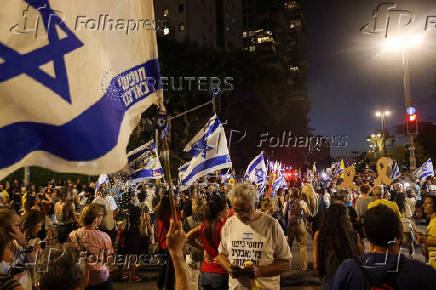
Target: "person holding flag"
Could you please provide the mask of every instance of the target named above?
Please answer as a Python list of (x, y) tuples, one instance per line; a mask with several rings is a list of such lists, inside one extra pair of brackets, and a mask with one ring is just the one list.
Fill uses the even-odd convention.
[(416, 178), (421, 179), (425, 178), (429, 176), (434, 176), (434, 170), (431, 158), (429, 158), (422, 166), (416, 169), (413, 173), (413, 174)]
[(267, 170), (264, 159), (263, 152), (263, 151), (251, 161), (246, 170), (245, 174), (244, 179), (256, 185), (256, 186), (260, 186), (259, 195), (261, 195), (265, 187), (265, 186), (267, 179)]
[(393, 179), (394, 180), (399, 178), (401, 174), (400, 169), (399, 171), (399, 167), (397, 163), (397, 162), (394, 161), (393, 167), (392, 168), (392, 172), (391, 179)]

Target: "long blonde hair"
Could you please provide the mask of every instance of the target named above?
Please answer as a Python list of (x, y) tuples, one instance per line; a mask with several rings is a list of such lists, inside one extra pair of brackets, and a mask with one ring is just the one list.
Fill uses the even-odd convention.
[(311, 183), (305, 183), (302, 188), (301, 191), (302, 196), (303, 196), (307, 197), (305, 199), (308, 204), (308, 206), (310, 210), (310, 214), (311, 216), (315, 216), (317, 214), (318, 210), (317, 198), (317, 194), (314, 189)]

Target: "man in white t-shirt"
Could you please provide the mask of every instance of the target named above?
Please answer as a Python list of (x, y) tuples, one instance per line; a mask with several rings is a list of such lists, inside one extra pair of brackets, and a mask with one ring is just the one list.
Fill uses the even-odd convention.
[(221, 232), (221, 242), (218, 249), (219, 254), (217, 258), (224, 270), (228, 272), (230, 276), (229, 283), (229, 289), (250, 289), (254, 287), (259, 287), (262, 289), (280, 289), (280, 274), (289, 270), (292, 256), (288, 244), (281, 227), (275, 219), (267, 215), (256, 209), (256, 205), (258, 193), (254, 186), (247, 183), (242, 183), (235, 186), (230, 194), (230, 198), (235, 215), (228, 219)]

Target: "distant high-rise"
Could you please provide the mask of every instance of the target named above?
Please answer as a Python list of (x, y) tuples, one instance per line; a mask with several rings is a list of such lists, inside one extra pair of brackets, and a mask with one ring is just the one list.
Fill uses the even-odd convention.
[(163, 36), (168, 35), (173, 38), (178, 42), (189, 41), (201, 47), (222, 49), (228, 51), (235, 49), (242, 49), (242, 9), (240, 0), (173, 0), (155, 0), (155, 19), (166, 20), (167, 26), (163, 31), (158, 31), (158, 35)]
[[(283, 76), (288, 86), (287, 97), (282, 100), (281, 105), (290, 108), (287, 116), (280, 125), (281, 130), (290, 130), (295, 134), (301, 136), (311, 136), (307, 117), (310, 107), (310, 103), (307, 97), (306, 81), (308, 68), (308, 62), (306, 52), (306, 38), (304, 22), (304, 15), (301, 0), (242, 0), (243, 34), (243, 49), (249, 53), (257, 56), (269, 66), (274, 67), (279, 75)], [(284, 159), (300, 164), (308, 164), (309, 154), (308, 148), (300, 146), (291, 148), (277, 148), (274, 153)]]

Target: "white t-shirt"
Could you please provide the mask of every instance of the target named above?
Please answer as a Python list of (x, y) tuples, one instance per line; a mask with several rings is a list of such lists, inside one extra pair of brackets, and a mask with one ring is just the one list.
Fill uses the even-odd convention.
[(327, 208), (331, 207), (330, 206), (330, 198), (331, 198), (329, 193), (326, 191), (323, 197), (326, 209)]
[[(221, 232), (221, 242), (218, 249), (219, 253), (227, 255), (231, 263), (244, 267), (245, 261), (250, 261), (254, 264), (267, 265), (274, 263), (278, 260), (290, 260), (292, 257), (289, 246), (282, 229), (277, 220), (266, 214), (262, 213), (261, 217), (249, 225), (243, 224), (235, 215), (228, 219)], [(280, 289), (280, 275), (270, 277), (262, 277), (256, 279), (262, 289)], [(229, 289), (250, 289), (250, 282), (249, 278), (241, 278), (235, 279), (229, 276)]]

